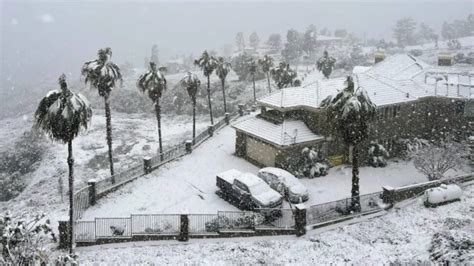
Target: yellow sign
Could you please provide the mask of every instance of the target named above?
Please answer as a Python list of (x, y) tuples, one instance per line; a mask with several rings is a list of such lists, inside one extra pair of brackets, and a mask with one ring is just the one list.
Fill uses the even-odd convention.
[(329, 156), (328, 158), (332, 165), (335, 166), (343, 164), (344, 160), (344, 156), (342, 155), (337, 155), (335, 156)]

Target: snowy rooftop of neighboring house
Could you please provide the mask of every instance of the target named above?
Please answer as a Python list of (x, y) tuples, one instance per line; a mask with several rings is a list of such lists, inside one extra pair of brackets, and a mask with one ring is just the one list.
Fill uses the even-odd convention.
[(281, 124), (276, 124), (263, 119), (253, 116), (248, 119), (239, 122), (233, 125), (233, 128), (245, 132), (258, 138), (262, 139), (279, 146), (287, 146), (319, 140), (324, 138), (322, 136), (314, 134), (305, 124), (304, 122), (295, 120), (284, 120)]
[(326, 41), (337, 40), (341, 40), (343, 39), (339, 37), (329, 36), (321, 35), (317, 35), (316, 38), (317, 41)]
[(364, 73), (371, 69), (373, 67), (369, 66), (354, 66), (353, 70), (352, 71), (353, 74), (357, 74)]
[[(395, 55), (389, 57), (363, 73), (354, 74), (355, 86), (364, 88), (367, 92), (371, 99), (377, 106), (381, 106), (416, 100), (421, 97), (431, 96), (435, 95), (453, 97), (464, 97), (468, 98), (472, 93), (469, 88), (463, 88), (458, 91), (456, 87), (436, 86), (432, 84), (424, 84), (425, 71), (435, 69), (427, 64), (409, 55)], [(308, 83), (302, 87), (286, 88), (275, 92), (258, 100), (259, 104), (272, 108), (279, 109), (294, 110), (304, 108), (314, 109), (319, 107), (321, 101), (330, 95), (335, 95), (345, 87), (345, 77), (330, 79), (323, 79)]]

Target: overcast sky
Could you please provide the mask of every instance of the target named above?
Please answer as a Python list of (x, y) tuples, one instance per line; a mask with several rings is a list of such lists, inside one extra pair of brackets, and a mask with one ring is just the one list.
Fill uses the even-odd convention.
[(284, 34), (290, 27), (302, 31), (310, 24), (315, 24), (319, 29), (326, 27), (332, 30), (336, 28), (345, 28), (361, 36), (377, 38), (390, 38), (392, 28), (396, 20), (410, 15), (418, 22), (424, 22), (438, 29), (444, 20), (452, 21), (457, 18), (465, 19), (469, 13), (474, 13), (474, 1), (358, 1), (354, 0), (338, 1), (270, 1), (162, 1), (158, 2), (148, 1), (19, 1), (1, 1), (1, 18), (1, 69), (2, 88), (23, 82), (32, 83), (45, 79), (55, 78), (64, 72), (78, 77), (80, 68), (84, 61), (95, 59), (97, 50), (103, 47), (112, 47), (114, 61), (119, 64), (128, 61), (136, 65), (143, 65), (144, 57), (149, 55), (152, 44), (156, 43), (159, 47), (161, 60), (179, 54), (199, 53), (204, 49), (214, 49), (218, 51), (225, 43), (233, 43), (235, 32), (244, 31), (247, 36), (255, 30), (263, 41), (270, 33), (277, 32)]

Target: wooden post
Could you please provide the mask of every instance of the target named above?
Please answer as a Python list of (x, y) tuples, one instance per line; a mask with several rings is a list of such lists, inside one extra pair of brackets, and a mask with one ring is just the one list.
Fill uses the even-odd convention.
[(70, 221), (64, 220), (60, 220), (59, 222), (58, 220), (59, 226), (58, 225), (59, 237), (59, 248), (62, 249), (68, 249), (69, 245), (70, 238), (69, 235), (68, 222)]
[(225, 115), (225, 121), (228, 126), (230, 123), (230, 118), (229, 113), (226, 112)]
[(183, 213), (180, 217), (180, 232), (178, 240), (181, 241), (188, 241), (189, 239), (189, 220), (188, 215), (184, 214)]
[(208, 127), (208, 133), (210, 137), (212, 137), (214, 132), (214, 128), (212, 125)]
[(144, 169), (145, 174), (147, 174), (151, 172), (151, 158), (149, 157), (143, 157), (143, 161)]
[(187, 154), (192, 153), (192, 149), (193, 141), (191, 140), (186, 140), (185, 143), (185, 149)]
[(90, 179), (88, 180), (89, 192), (89, 202), (91, 206), (95, 205), (97, 201), (97, 194), (96, 185), (97, 181), (94, 179)]
[(296, 236), (301, 236), (305, 234), (306, 232), (307, 219), (306, 218), (306, 206), (302, 203), (300, 204), (296, 204), (295, 207), (295, 216), (294, 214), (295, 221)]

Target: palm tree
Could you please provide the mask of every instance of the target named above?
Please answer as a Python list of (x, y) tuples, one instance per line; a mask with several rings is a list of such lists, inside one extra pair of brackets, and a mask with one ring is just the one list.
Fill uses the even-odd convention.
[(97, 89), (100, 96), (104, 97), (106, 120), (106, 128), (108, 149), (111, 178), (112, 183), (115, 184), (112, 149), (112, 137), (111, 114), (109, 97), (112, 90), (115, 86), (117, 81), (122, 81), (122, 78), (119, 67), (110, 60), (112, 53), (111, 48), (107, 48), (98, 50), (98, 59), (91, 61), (85, 63), (82, 68), (82, 74), (85, 78), (85, 83), (89, 82), (92, 86)]
[(231, 68), (231, 64), (225, 61), (223, 57), (219, 57), (217, 62), (216, 73), (221, 81), (222, 87), (223, 96), (224, 106), (224, 113), (227, 113), (226, 103), (225, 90), (225, 80)]
[(376, 116), (376, 105), (372, 103), (364, 88), (359, 87), (355, 91), (352, 77), (348, 76), (346, 81), (347, 87), (337, 94), (335, 97), (329, 96), (321, 102), (321, 107), (326, 109), (328, 121), (332, 121), (333, 128), (342, 138), (345, 144), (349, 146), (349, 150), (352, 150), (352, 182), (351, 197), (352, 195), (351, 208), (352, 211), (360, 211), (359, 177), (358, 160), (359, 155), (358, 148), (358, 144), (365, 140), (368, 136), (368, 122)]
[(273, 66), (274, 65), (274, 61), (272, 57), (268, 55), (265, 55), (263, 58), (258, 60), (258, 64), (262, 67), (262, 71), (266, 74), (268, 85), (269, 93), (271, 93), (270, 76), (270, 70)]
[(207, 78), (207, 87), (208, 99), (208, 103), (210, 114), (211, 125), (213, 125), (213, 117), (211, 101), (210, 90), (210, 76), (215, 69), (217, 65), (216, 60), (214, 57), (209, 55), (207, 51), (204, 51), (201, 57), (198, 59), (194, 61), (194, 64), (200, 67), (203, 72), (203, 73)]
[(255, 79), (255, 75), (257, 71), (257, 64), (254, 58), (249, 58), (248, 63), (249, 68), (249, 72), (252, 76), (253, 88), (254, 101), (256, 101), (256, 96)]
[(149, 71), (141, 75), (138, 79), (137, 83), (137, 87), (144, 93), (148, 93), (149, 98), (154, 102), (155, 109), (158, 125), (159, 150), (160, 158), (162, 158), (163, 149), (162, 144), (161, 121), (161, 110), (159, 101), (161, 97), (164, 90), (166, 90), (167, 82), (162, 72), (157, 69), (155, 62), (150, 62), (150, 67)]
[(292, 86), (295, 78), (297, 77), (297, 73), (293, 70), (290, 67), (288, 63), (284, 62), (280, 62), (278, 66), (270, 70), (270, 73), (275, 81), (276, 84), (279, 90), (280, 89), (287, 87)]
[(34, 116), (35, 122), (34, 127), (42, 131), (54, 140), (68, 144), (68, 157), (67, 161), (69, 170), (69, 240), (69, 252), (73, 254), (73, 199), (74, 185), (73, 166), (74, 160), (72, 152), (72, 141), (78, 134), (82, 128), (86, 130), (92, 115), (92, 110), (86, 98), (79, 94), (74, 93), (67, 88), (66, 78), (64, 74), (59, 77), (60, 90), (54, 90), (49, 92), (40, 102)]
[(324, 55), (317, 61), (317, 69), (322, 72), (324, 76), (328, 79), (334, 67), (336, 60), (332, 57), (329, 56), (327, 51), (324, 51)]
[(195, 124), (196, 124), (195, 116), (196, 106), (196, 96), (201, 84), (201, 83), (197, 76), (191, 72), (187, 72), (186, 76), (183, 77), (180, 81), (180, 86), (185, 89), (187, 90), (188, 94), (191, 98), (192, 99), (193, 111), (193, 143), (196, 136)]

